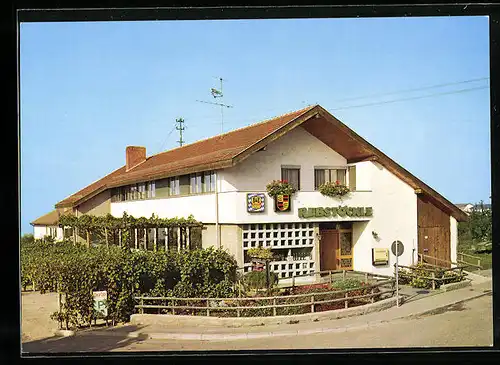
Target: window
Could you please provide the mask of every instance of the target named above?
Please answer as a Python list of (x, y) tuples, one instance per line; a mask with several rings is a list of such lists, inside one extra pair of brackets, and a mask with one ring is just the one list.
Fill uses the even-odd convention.
[(170, 195), (180, 195), (180, 188), (179, 181), (179, 177), (173, 177), (171, 178), (170, 179)]
[(195, 174), (191, 174), (190, 177), (190, 193), (193, 194), (201, 193), (202, 191), (202, 180), (203, 174), (201, 173), (197, 173)]
[(282, 168), (281, 171), (281, 179), (284, 180), (288, 181), (292, 186), (294, 186), (297, 191), (300, 190), (300, 168)]
[(57, 227), (49, 226), (51, 227), (47, 227), (47, 233), (50, 237), (55, 238), (57, 237)]
[(319, 190), (319, 186), (327, 182), (333, 182), (338, 181), (345, 186), (346, 182), (346, 168), (340, 168), (338, 169), (315, 169), (314, 184), (315, 190)]
[(203, 192), (214, 192), (215, 190), (215, 172), (211, 171), (207, 172), (204, 172), (203, 181)]
[(130, 189), (128, 195), (128, 200), (135, 200), (137, 197), (137, 186), (138, 185), (134, 184), (130, 186)]
[(152, 181), (147, 183), (147, 198), (154, 198), (155, 196), (156, 185), (155, 181)]
[(139, 183), (138, 186), (138, 194), (137, 198), (140, 199), (145, 199), (146, 197), (146, 184), (144, 183)]

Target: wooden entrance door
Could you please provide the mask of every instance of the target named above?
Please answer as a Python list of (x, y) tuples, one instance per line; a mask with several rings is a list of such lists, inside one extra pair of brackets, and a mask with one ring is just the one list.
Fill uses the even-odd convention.
[(340, 230), (326, 229), (320, 231), (321, 236), (320, 249), (320, 271), (333, 270), (352, 270), (353, 263), (352, 242), (352, 230)]
[(428, 258), (424, 257), (424, 262), (427, 262), (431, 264), (448, 268), (450, 267), (451, 255), (449, 247), (449, 234), (446, 228), (442, 227), (419, 227), (418, 230), (419, 237), (418, 238), (418, 250), (420, 254), (432, 257), (433, 258)]
[(337, 252), (339, 248), (339, 230), (321, 230), (320, 253), (320, 271), (333, 270), (337, 270)]

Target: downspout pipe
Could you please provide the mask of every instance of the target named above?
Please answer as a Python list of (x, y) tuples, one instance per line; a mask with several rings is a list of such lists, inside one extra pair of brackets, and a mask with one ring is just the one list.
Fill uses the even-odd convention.
[(221, 248), (220, 225), (219, 227), (219, 201), (218, 197), (219, 183), (219, 176), (217, 171), (215, 171), (215, 209), (216, 217), (215, 221), (216, 229), (216, 243), (218, 248)]

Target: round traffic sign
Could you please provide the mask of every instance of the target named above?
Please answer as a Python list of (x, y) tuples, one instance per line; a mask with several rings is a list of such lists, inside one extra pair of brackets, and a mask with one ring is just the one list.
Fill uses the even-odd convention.
[(396, 256), (400, 256), (403, 254), (404, 250), (404, 246), (402, 242), (398, 240), (392, 243), (391, 248), (392, 253)]

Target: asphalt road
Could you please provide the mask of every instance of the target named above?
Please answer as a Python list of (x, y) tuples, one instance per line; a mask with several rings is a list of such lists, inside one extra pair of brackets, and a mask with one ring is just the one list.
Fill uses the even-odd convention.
[(493, 342), (492, 296), (487, 295), (462, 304), (457, 305), (420, 318), (395, 321), (378, 325), (370, 328), (351, 330), (341, 333), (323, 333), (305, 336), (273, 337), (269, 338), (219, 342), (203, 341), (157, 340), (130, 338), (108, 337), (92, 335), (82, 335), (66, 338), (55, 338), (29, 342), (23, 345), (23, 352), (62, 352), (89, 351), (94, 352), (111, 351), (115, 352), (132, 351), (229, 350), (315, 349), (340, 348), (378, 348), (423, 347), (492, 346)]

